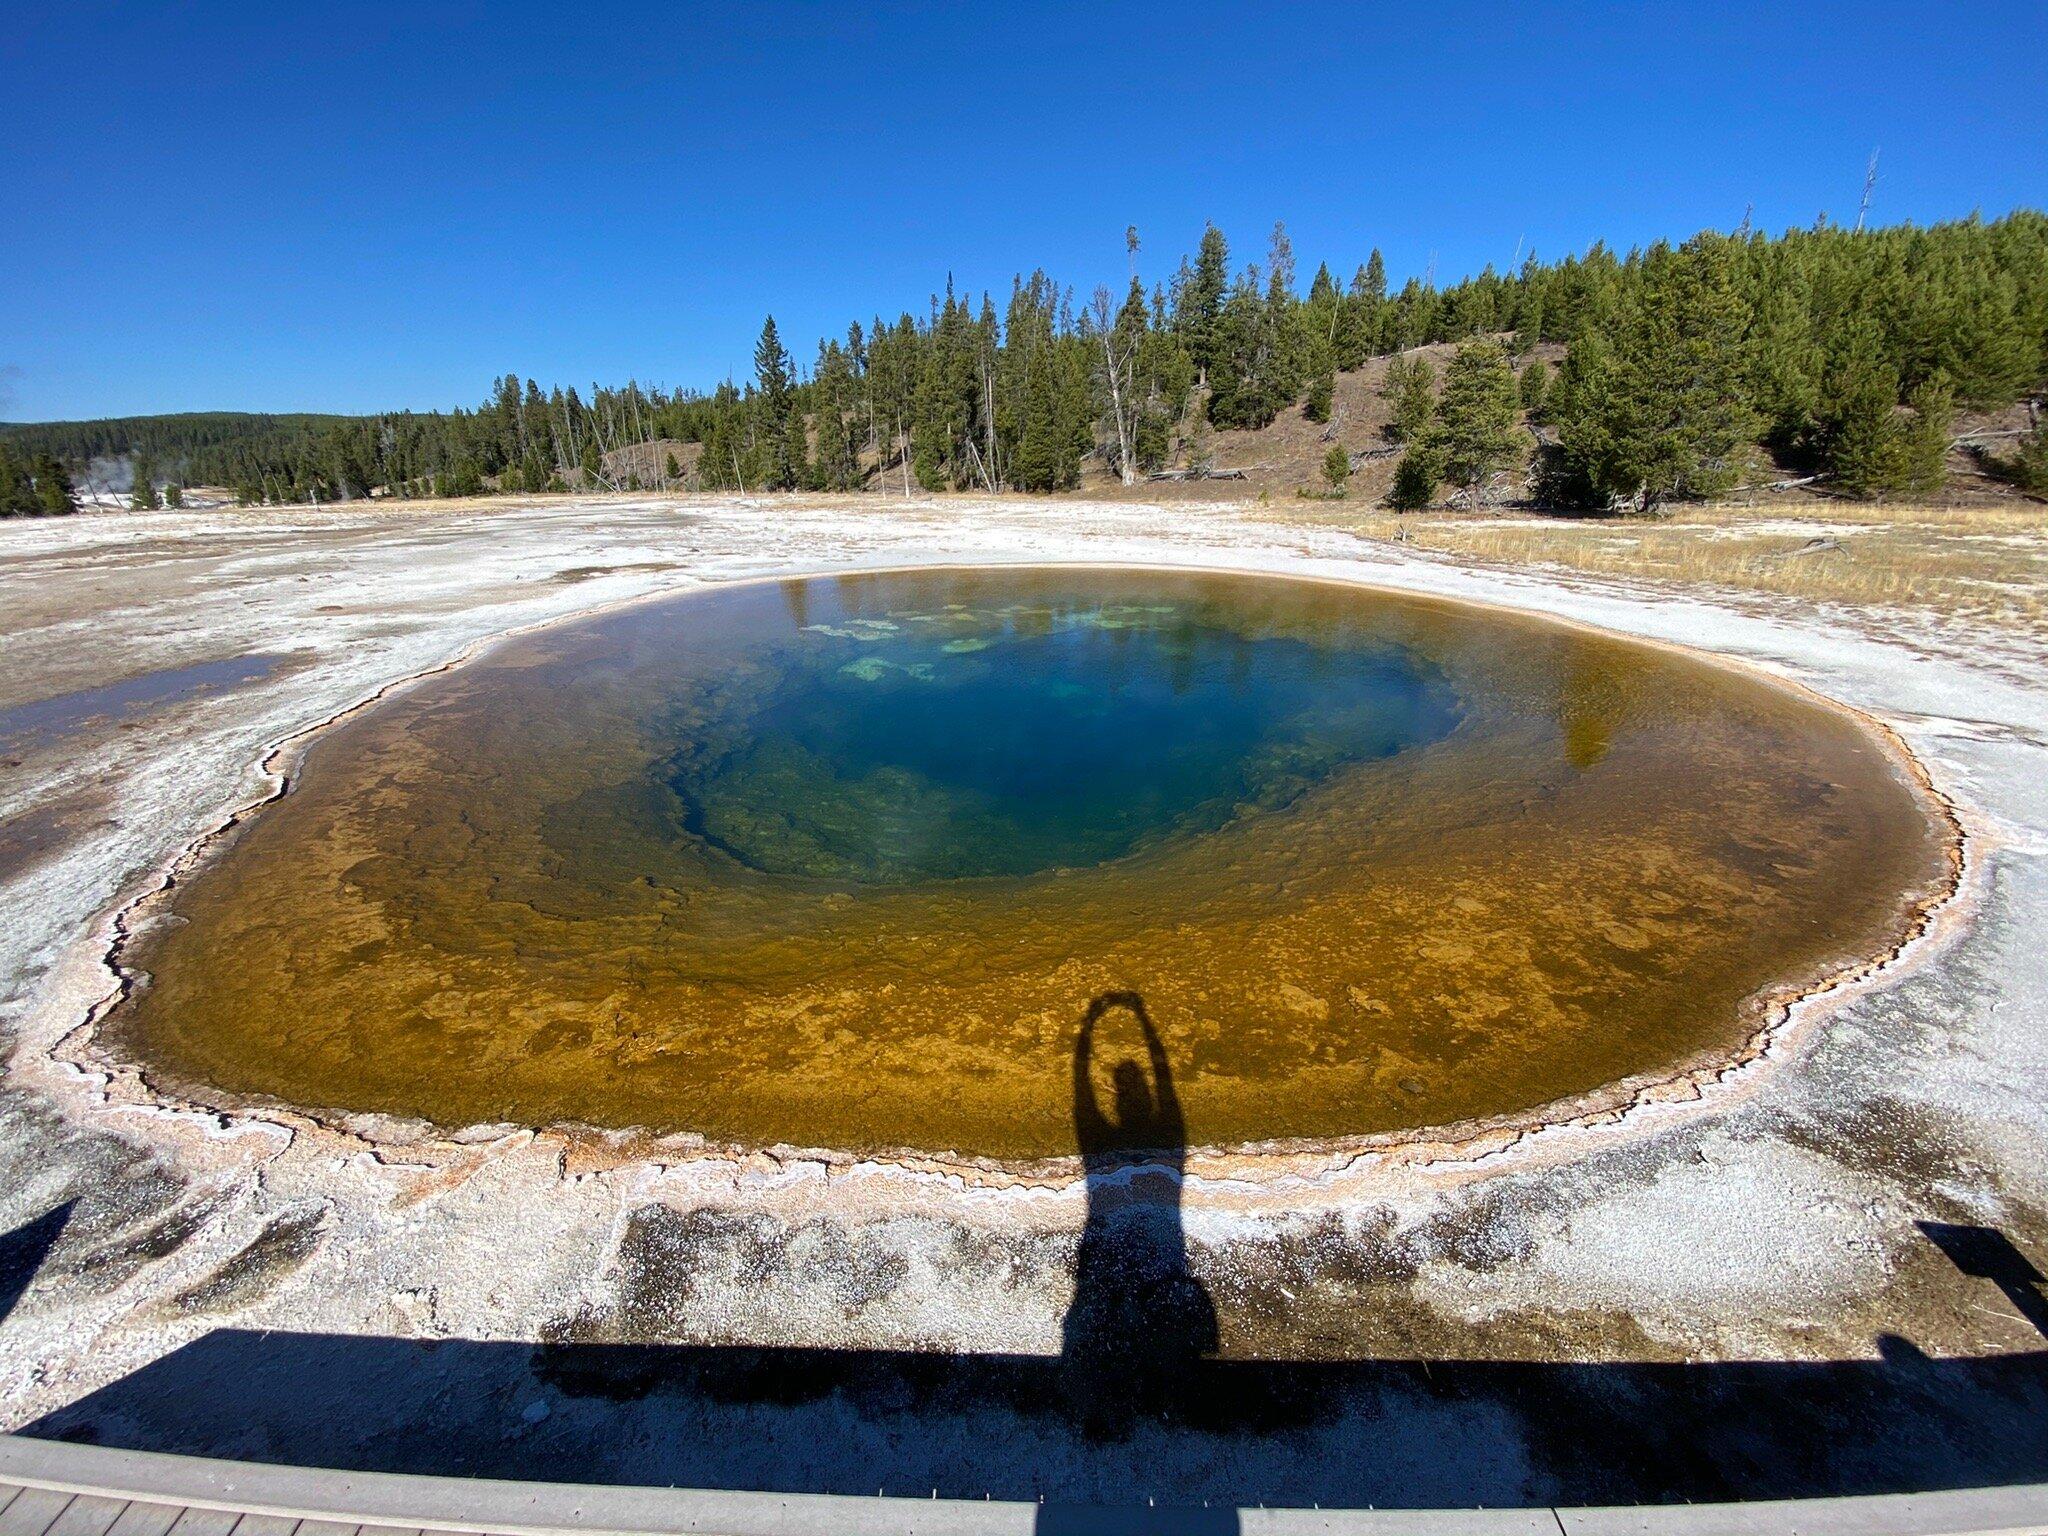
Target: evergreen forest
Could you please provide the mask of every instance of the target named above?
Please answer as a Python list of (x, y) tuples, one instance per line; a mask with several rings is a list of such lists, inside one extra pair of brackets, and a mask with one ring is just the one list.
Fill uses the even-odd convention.
[[(1712, 497), (1758, 475), (1794, 476), (1846, 497), (1921, 497), (1941, 490), (1956, 413), (2005, 409), (2048, 390), (2048, 215), (2022, 212), (1928, 226), (1715, 232), (1619, 254), (1598, 243), (1582, 254), (1483, 271), (1442, 287), (1415, 277), (1392, 289), (1377, 249), (1345, 276), (1322, 264), (1304, 280), (1283, 226), (1244, 264), (1213, 225), (1168, 275), (1146, 282), (1133, 229), (1129, 284), (1080, 298), (1041, 271), (1016, 279), (1003, 300), (946, 289), (919, 312), (857, 319), (798, 356), (770, 317), (761, 328), (750, 377), (702, 389), (541, 386), (508, 371), (476, 408), (366, 416), (195, 414), (0, 427), (0, 516), (64, 510), (75, 477), (118, 462), (135, 506), (158, 506), (192, 485), (226, 486), (246, 503), (595, 488), (1068, 492), (1091, 473), (1123, 481), (1212, 466), (1216, 431), (1263, 429), (1287, 411), (1327, 421), (1337, 376), (1385, 356), (1396, 507), (1517, 498), (1559, 508), (1652, 512), (1674, 501)], [(1983, 463), (2022, 491), (2048, 495), (2048, 452), (2037, 406), (2032, 430)], [(1456, 349), (1439, 367), (1407, 353), (1443, 342)]]

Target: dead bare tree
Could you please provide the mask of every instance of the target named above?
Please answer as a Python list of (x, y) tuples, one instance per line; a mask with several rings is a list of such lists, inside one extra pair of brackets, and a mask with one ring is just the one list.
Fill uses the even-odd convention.
[(1106, 286), (1096, 287), (1090, 310), (1103, 349), (1105, 381), (1117, 443), (1117, 458), (1120, 481), (1127, 487), (1136, 483), (1136, 403), (1134, 399), (1134, 379), (1138, 337), (1126, 333), (1121, 338), (1111, 307), (1111, 296)]
[(984, 394), (985, 454), (981, 455), (980, 472), (986, 489), (993, 495), (997, 488), (997, 450), (994, 381), (994, 360), (984, 348), (981, 360)]
[(971, 438), (962, 440), (971, 469), (975, 475), (983, 484), (986, 489), (992, 489), (991, 478), (981, 451)]
[(1860, 232), (1864, 228), (1877, 176), (1880, 150), (1874, 147), (1868, 162), (1864, 185), (1854, 230)]

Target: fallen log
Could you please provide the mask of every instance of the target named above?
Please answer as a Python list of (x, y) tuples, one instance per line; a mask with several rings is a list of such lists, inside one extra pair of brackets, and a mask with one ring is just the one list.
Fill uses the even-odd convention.
[(1246, 478), (1246, 470), (1237, 468), (1191, 467), (1178, 469), (1166, 469), (1150, 472), (1146, 477), (1149, 482), (1179, 482), (1209, 480), (1242, 480)]
[(1367, 462), (1394, 456), (1404, 451), (1400, 445), (1393, 445), (1353, 451), (1349, 453), (1350, 468), (1355, 471)]
[(1734, 487), (1728, 494), (1733, 495), (1761, 490), (1770, 491), (1784, 491), (1816, 483), (1828, 477), (1820, 473), (1797, 478), (1780, 480), (1764, 483), (1751, 483)]

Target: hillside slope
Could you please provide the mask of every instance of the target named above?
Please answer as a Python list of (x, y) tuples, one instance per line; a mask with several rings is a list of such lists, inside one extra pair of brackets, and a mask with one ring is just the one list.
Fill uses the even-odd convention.
[[(1372, 505), (1381, 501), (1390, 488), (1401, 446), (1387, 434), (1391, 414), (1381, 391), (1393, 356), (1370, 359), (1359, 371), (1337, 374), (1331, 422), (1311, 422), (1298, 404), (1282, 412), (1269, 427), (1253, 431), (1221, 431), (1211, 434), (1209, 447), (1216, 469), (1243, 471), (1243, 479), (1176, 482), (1144, 481), (1128, 489), (1092, 459), (1084, 465), (1083, 491), (1115, 499), (1211, 501), (1286, 497), (1323, 492), (1322, 462), (1333, 442), (1347, 448), (1354, 464), (1345, 499)], [(1960, 444), (1948, 457), (1948, 484), (1937, 500), (1945, 504), (2010, 503), (2022, 500), (2011, 486), (1988, 476), (1978, 458)], [(1958, 439), (2005, 451), (2032, 424), (2026, 404), (2022, 403), (1994, 412), (1957, 411), (1953, 432)], [(1755, 504), (1802, 503), (1838, 500), (1818, 485), (1770, 489), (1771, 479), (1800, 478), (1797, 469), (1763, 466), (1761, 483), (1745, 488), (1736, 499)], [(1394, 355), (1428, 359), (1440, 382), (1457, 343), (1437, 343)], [(1529, 355), (1542, 360), (1553, 373), (1567, 351), (1562, 345), (1545, 343)], [(1510, 500), (1527, 495), (1526, 475), (1510, 478)], [(1530, 429), (1530, 445), (1534, 448), (1538, 429)], [(1530, 359), (1516, 358), (1518, 372)]]

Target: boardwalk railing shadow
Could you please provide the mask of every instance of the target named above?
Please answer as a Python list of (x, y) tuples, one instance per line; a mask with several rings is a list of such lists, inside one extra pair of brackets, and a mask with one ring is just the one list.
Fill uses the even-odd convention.
[(1056, 1357), (811, 1349), (433, 1341), (219, 1329), (29, 1425), (24, 1433), (133, 1448), (353, 1469), (781, 1491), (1077, 1501), (1408, 1507), (1695, 1501), (1889, 1493), (2048, 1481), (2048, 1351), (1958, 1360), (1931, 1359), (1898, 1338), (1881, 1340), (1879, 1359), (1819, 1363), (1621, 1364), (1391, 1360), (1288, 1362), (1201, 1360), (1188, 1370), (1171, 1423), (1133, 1424), (1120, 1438), (1095, 1435)]
[(2048, 1339), (2048, 1298), (2043, 1295), (2044, 1276), (2000, 1231), (1982, 1226), (1922, 1221), (1917, 1226), (1965, 1275), (1988, 1280), (1999, 1288), (2016, 1313), (2044, 1337)]

